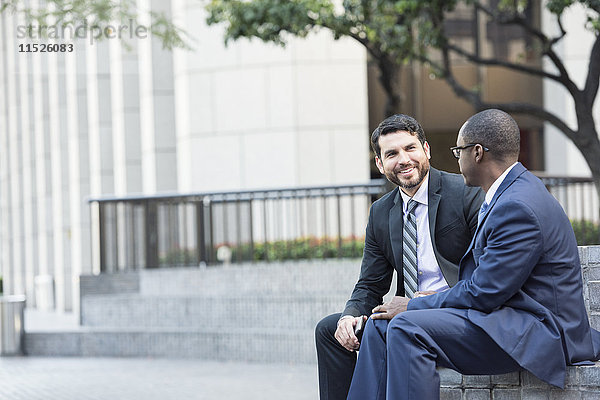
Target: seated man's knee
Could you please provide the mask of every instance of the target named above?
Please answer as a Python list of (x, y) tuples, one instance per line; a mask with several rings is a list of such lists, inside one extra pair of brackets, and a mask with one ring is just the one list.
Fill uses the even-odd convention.
[(317, 342), (325, 338), (333, 337), (337, 328), (337, 323), (340, 317), (340, 313), (336, 314), (333, 314), (323, 318), (315, 327), (315, 337)]
[(387, 328), (388, 332), (393, 329), (393, 330), (397, 330), (404, 331), (408, 328), (414, 325), (410, 317), (411, 312), (404, 312), (395, 316), (390, 322)]
[(368, 335), (375, 334), (380, 335), (385, 332), (389, 323), (389, 320), (377, 319), (368, 318), (365, 326), (363, 334), (363, 338)]

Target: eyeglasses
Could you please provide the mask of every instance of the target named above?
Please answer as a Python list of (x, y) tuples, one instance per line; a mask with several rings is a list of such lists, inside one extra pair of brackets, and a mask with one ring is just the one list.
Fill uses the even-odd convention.
[(465, 145), (452, 147), (450, 149), (452, 152), (455, 158), (458, 159), (460, 158), (461, 150), (478, 145), (482, 146), (483, 150), (485, 151), (489, 151), (489, 148), (486, 147), (478, 143), (470, 143)]

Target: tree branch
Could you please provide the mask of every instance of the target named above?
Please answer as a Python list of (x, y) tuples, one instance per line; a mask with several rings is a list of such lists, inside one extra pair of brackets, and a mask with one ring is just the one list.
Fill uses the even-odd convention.
[(511, 14), (510, 17), (504, 17), (490, 8), (478, 1), (474, 3), (476, 8), (482, 11), (487, 15), (494, 21), (502, 25), (517, 24), (521, 26), (532, 35), (538, 38), (542, 43), (547, 44), (551, 43), (555, 40), (557, 41), (561, 39), (565, 34), (557, 38), (550, 39), (541, 31), (528, 24), (527, 21), (515, 13)]
[(442, 73), (443, 77), (451, 87), (456, 94), (464, 99), (474, 106), (477, 109), (481, 109), (482, 100), (480, 94), (474, 91), (466, 89), (464, 86), (457, 81), (451, 69), (450, 62), (448, 47), (445, 46), (441, 49), (443, 58), (442, 65), (438, 65)]
[(581, 92), (574, 82), (571, 80), (569, 75), (560, 57), (550, 48), (544, 53), (550, 58), (550, 59), (557, 68), (561, 77), (561, 82), (574, 97), (577, 96)]
[[(567, 89), (574, 97), (580, 94), (581, 92), (575, 83), (571, 79), (560, 57), (554, 51), (552, 46), (562, 39), (567, 34), (558, 15), (557, 22), (561, 31), (560, 35), (553, 38), (549, 38), (540, 30), (535, 28), (524, 18), (516, 13), (512, 13), (509, 17), (502, 17), (497, 13), (479, 2), (475, 2), (475, 7), (481, 10), (493, 20), (503, 25), (515, 24), (521, 27), (527, 32), (541, 41), (543, 48), (542, 54), (548, 56), (559, 72), (559, 76), (557, 81), (564, 85)], [(549, 75), (548, 78), (552, 79)]]
[(557, 37), (552, 39), (552, 42), (553, 44), (557, 42), (564, 37), (567, 33), (563, 26), (561, 17), (560, 15), (555, 19), (557, 19), (557, 23), (561, 32), (561, 35)]
[(592, 47), (590, 55), (590, 60), (588, 69), (588, 73), (583, 93), (585, 97), (586, 103), (592, 106), (597, 96), (600, 83), (600, 35), (596, 35), (596, 39)]
[(372, 55), (375, 59), (379, 59), (384, 57), (384, 55), (380, 48), (376, 46), (370, 41), (366, 38), (361, 38), (358, 34), (350, 32), (348, 32), (348, 36), (353, 39), (355, 40), (365, 47), (368, 53)]
[(377, 64), (379, 71), (379, 81), (386, 94), (387, 100), (384, 112), (384, 118), (400, 111), (401, 98), (398, 90), (394, 86), (399, 74), (401, 73), (401, 65), (395, 63), (386, 52), (382, 51), (378, 44), (361, 37), (355, 33), (348, 33), (348, 36), (357, 41), (365, 47), (367, 51), (373, 58)]
[(595, 3), (589, 2), (587, 5), (589, 8), (600, 14), (600, 3), (596, 2)]
[(538, 106), (532, 104), (515, 102), (509, 103), (495, 103), (483, 101), (479, 93), (469, 90), (457, 81), (452, 72), (450, 66), (450, 58), (447, 50), (442, 49), (443, 59), (443, 68), (444, 78), (452, 88), (456, 95), (466, 100), (478, 110), (493, 108), (501, 109), (508, 112), (531, 115), (541, 120), (549, 122), (562, 132), (575, 143), (579, 137), (576, 131), (572, 130), (566, 123), (555, 115)]
[(500, 66), (529, 74), (551, 79), (560, 83), (562, 83), (560, 76), (552, 74), (541, 69), (526, 66), (496, 59), (485, 59), (467, 51), (453, 44), (449, 43), (447, 45), (449, 49), (466, 58), (472, 62), (483, 65), (491, 65)]
[(501, 109), (505, 111), (520, 114), (526, 114), (547, 122), (553, 125), (562, 132), (576, 144), (579, 137), (578, 132), (575, 131), (568, 126), (564, 121), (553, 114), (547, 111), (543, 108), (529, 103), (521, 103), (517, 102), (507, 103), (490, 103), (484, 102), (482, 104), (484, 108), (494, 108)]

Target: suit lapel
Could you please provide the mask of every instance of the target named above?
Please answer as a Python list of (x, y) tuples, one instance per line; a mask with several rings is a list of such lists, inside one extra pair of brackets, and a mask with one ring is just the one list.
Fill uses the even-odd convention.
[(432, 245), (434, 252), (437, 258), (437, 253), (435, 239), (435, 231), (438, 207), (441, 199), (441, 195), (439, 193), (441, 189), (441, 175), (439, 171), (433, 168), (430, 168), (429, 175), (428, 200), (428, 215), (430, 235)]
[(482, 217), (480, 222), (477, 227), (471, 243), (467, 251), (467, 255), (471, 251), (475, 244), (476, 239), (478, 235), (480, 228), (484, 223), (487, 217), (499, 198), (506, 189), (511, 186), (514, 181), (527, 170), (525, 168), (519, 161), (512, 169), (505, 178), (491, 200), (490, 204), (485, 212)]
[(394, 198), (394, 204), (389, 212), (389, 227), (388, 225), (391, 245), (393, 252), (396, 268), (399, 273), (402, 271), (402, 247), (403, 239), (402, 241), (403, 223), (403, 212), (402, 208), (403, 204), (402, 198), (399, 192), (400, 188), (396, 188), (396, 195)]

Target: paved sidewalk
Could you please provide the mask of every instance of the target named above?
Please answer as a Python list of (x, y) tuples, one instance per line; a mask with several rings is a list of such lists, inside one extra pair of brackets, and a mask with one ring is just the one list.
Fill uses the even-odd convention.
[[(197, 400), (318, 400), (318, 383), (316, 363), (309, 365), (258, 364), (237, 362), (221, 362), (193, 359), (117, 358), (54, 358), (32, 357), (0, 357), (0, 400)], [(70, 313), (60, 313), (25, 308), (25, 328), (26, 332), (76, 331), (81, 329), (76, 316)]]
[(231, 399), (260, 400), (317, 400), (318, 396), (316, 365), (294, 365), (254, 364), (192, 360), (112, 358), (57, 358), (5, 357), (0, 359), (0, 399), (7, 400), (182, 400), (227, 400)]

